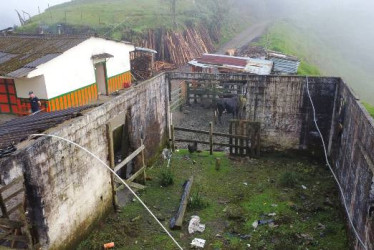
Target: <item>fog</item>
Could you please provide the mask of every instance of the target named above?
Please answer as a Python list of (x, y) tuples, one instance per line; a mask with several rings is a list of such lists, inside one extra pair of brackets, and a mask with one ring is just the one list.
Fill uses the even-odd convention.
[(51, 6), (65, 2), (71, 1), (69, 0), (0, 0), (0, 30), (8, 27), (12, 27), (15, 25), (20, 25), (18, 17), (15, 9), (19, 11), (21, 15), (23, 15), (22, 10), (28, 13), (32, 16), (38, 14), (39, 10), (42, 12), (49, 6)]
[(318, 39), (318, 47), (313, 43), (317, 40), (311, 40), (309, 45), (313, 47), (313, 54), (309, 55), (312, 63), (316, 64), (324, 75), (342, 76), (347, 83), (352, 87), (362, 100), (374, 104), (374, 30), (372, 26), (374, 22), (374, 14), (372, 13), (374, 8), (374, 1), (370, 0), (260, 0), (238, 0), (240, 5), (245, 6), (249, 13), (255, 17), (252, 21), (269, 20), (276, 22), (285, 21), (297, 27), (304, 33), (310, 34), (313, 38)]

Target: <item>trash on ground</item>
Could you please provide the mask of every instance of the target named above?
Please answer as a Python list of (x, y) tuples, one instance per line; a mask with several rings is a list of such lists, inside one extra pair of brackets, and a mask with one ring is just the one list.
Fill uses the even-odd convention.
[(302, 186), (302, 187), (305, 191), (307, 188), (307, 187), (303, 185)]
[(267, 224), (274, 222), (274, 220), (272, 219), (268, 219), (270, 220), (260, 220), (258, 221), (258, 225), (262, 225)]
[(205, 226), (204, 224), (200, 224), (200, 217), (195, 215), (190, 217), (192, 218), (191, 219), (189, 223), (188, 230), (189, 234), (191, 234), (195, 232), (203, 232), (205, 230)]
[(268, 216), (276, 216), (276, 213), (269, 213)]
[(111, 242), (107, 243), (103, 245), (104, 249), (107, 249), (114, 248), (115, 245), (114, 242)]
[(164, 148), (162, 152), (163, 159), (166, 160), (170, 158), (171, 156), (171, 151), (169, 149), (165, 148)]
[(138, 220), (142, 217), (140, 215), (138, 216), (134, 217), (136, 218), (131, 219), (131, 222), (133, 222)]
[(271, 204), (272, 207), (277, 207), (279, 205), (275, 204)]
[(194, 238), (196, 239), (193, 239), (191, 243), (191, 247), (204, 248), (204, 247), (206, 240), (198, 238)]
[(250, 248), (252, 246), (249, 244), (247, 244), (247, 247)]
[(254, 228), (255, 230), (258, 226), (258, 220), (257, 220), (253, 222), (252, 225)]
[(248, 186), (248, 183), (247, 182), (243, 182), (243, 185)]
[(240, 235), (240, 238), (244, 240), (251, 238), (251, 235), (249, 234), (245, 234), (247, 235)]

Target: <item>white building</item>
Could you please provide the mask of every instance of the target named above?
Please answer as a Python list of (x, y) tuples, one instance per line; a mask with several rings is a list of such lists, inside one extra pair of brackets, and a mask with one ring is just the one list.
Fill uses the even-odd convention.
[(61, 110), (71, 107), (84, 105), (96, 100), (99, 94), (107, 95), (119, 89), (131, 86), (130, 59), (130, 52), (135, 50), (134, 45), (127, 42), (119, 42), (96, 37), (69, 36), (63, 35), (56, 36), (44, 35), (9, 35), (0, 37), (0, 113), (26, 114), (30, 108), (28, 98), (29, 91), (33, 91), (42, 102), (43, 108), (47, 111)]

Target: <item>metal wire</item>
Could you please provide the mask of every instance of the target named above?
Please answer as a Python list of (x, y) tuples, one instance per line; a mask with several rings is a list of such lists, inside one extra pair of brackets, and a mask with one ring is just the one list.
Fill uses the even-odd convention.
[(322, 144), (323, 146), (326, 163), (330, 170), (339, 188), (339, 190), (341, 194), (344, 206), (348, 219), (353, 229), (355, 235), (358, 240), (365, 250), (367, 250), (367, 247), (360, 237), (354, 225), (347, 206), (346, 201), (342, 187), (340, 183), (329, 162), (326, 147), (326, 145), (319, 127), (317, 123), (315, 106), (311, 97), (309, 87), (308, 77), (306, 77), (306, 87), (308, 96), (312, 107), (313, 113), (313, 119), (317, 130), (321, 139)]

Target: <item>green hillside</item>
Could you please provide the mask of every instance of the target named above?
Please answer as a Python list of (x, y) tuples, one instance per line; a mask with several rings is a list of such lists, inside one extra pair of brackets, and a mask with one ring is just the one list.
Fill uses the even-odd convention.
[(249, 23), (246, 21), (228, 17), (230, 12), (235, 10), (231, 9), (227, 0), (176, 0), (175, 11), (175, 23), (171, 4), (172, 0), (76, 0), (49, 8), (42, 14), (32, 17), (28, 23), (17, 30), (21, 32), (35, 32), (41, 26), (45, 27), (48, 31), (55, 33), (59, 24), (71, 27), (77, 30), (94, 32), (114, 38), (121, 38), (121, 35), (129, 31), (139, 33), (152, 28), (167, 28), (180, 29), (188, 25), (203, 23), (211, 30), (222, 30), (222, 36), (229, 36), (237, 29), (243, 28)]

